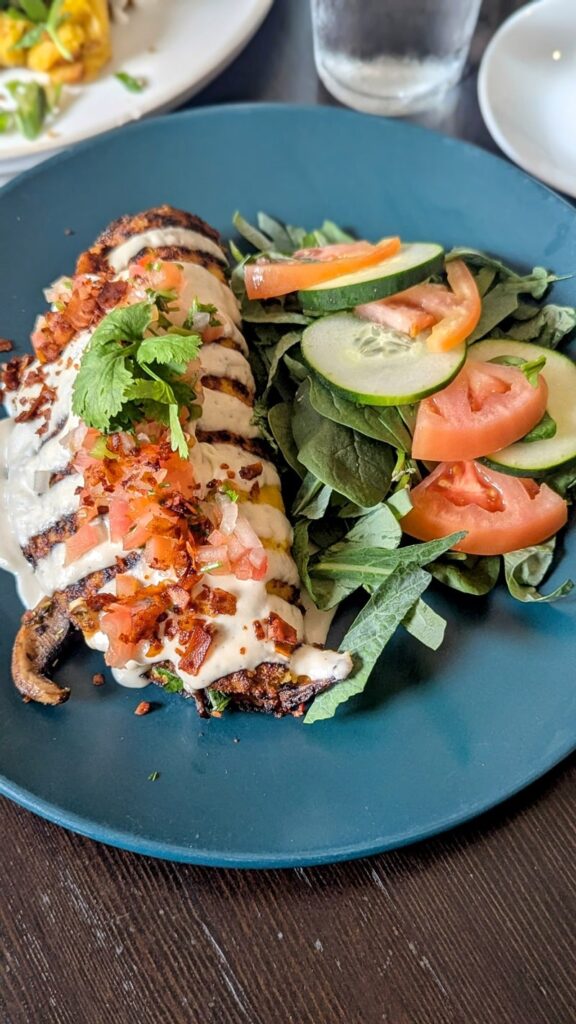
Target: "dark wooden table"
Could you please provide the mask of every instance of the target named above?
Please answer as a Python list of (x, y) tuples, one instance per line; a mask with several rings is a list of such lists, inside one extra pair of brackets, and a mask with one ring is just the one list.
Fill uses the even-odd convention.
[[(0, 1014), (1, 1024), (244, 1024), (573, 1024), (576, 1020), (574, 858), (576, 844), (574, 831), (576, 763), (572, 758), (514, 800), (471, 825), (426, 844), (349, 865), (292, 871), (247, 873), (212, 870), (159, 862), (102, 846), (66, 832), (5, 801), (0, 802), (1, 925)], [(194, 102), (289, 100), (307, 103), (333, 102), (314, 76), (306, 0), (279, 0), (258, 36), (229, 70)], [(486, 0), (467, 75), (443, 115), (427, 119), (441, 130), (496, 150), (481, 122), (475, 96), (475, 67), (489, 34), (505, 15), (522, 4), (517, 0)]]

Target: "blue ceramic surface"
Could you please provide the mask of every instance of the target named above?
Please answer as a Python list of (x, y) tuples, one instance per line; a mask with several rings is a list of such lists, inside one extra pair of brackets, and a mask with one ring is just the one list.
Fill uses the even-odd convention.
[[(508, 598), (502, 589), (479, 601), (436, 589), (432, 602), (449, 620), (446, 643), (437, 654), (427, 651), (406, 635), (397, 635), (364, 696), (345, 707), (335, 720), (308, 728), (299, 720), (235, 714), (203, 723), (191, 705), (151, 687), (146, 691), (124, 690), (110, 680), (98, 689), (89, 682), (101, 659), (80, 647), (58, 672), (73, 691), (68, 704), (51, 709), (21, 703), (10, 682), (10, 649), (21, 611), (10, 576), (1, 574), (0, 791), (39, 814), (89, 836), (142, 853), (196, 863), (252, 867), (300, 865), (355, 857), (415, 841), (454, 825), (494, 805), (549, 769), (574, 747), (576, 739), (576, 688), (573, 669), (576, 598), (552, 607), (521, 606)], [(25, 349), (36, 311), (42, 308), (42, 287), (74, 266), (75, 257), (113, 217), (165, 201), (197, 212), (227, 235), (235, 209), (252, 218), (260, 208), (297, 224), (315, 225), (327, 216), (371, 239), (391, 233), (487, 249), (518, 265), (545, 264), (562, 273), (576, 269), (576, 213), (570, 206), (515, 168), (478, 149), (410, 126), (331, 109), (252, 106), (198, 110), (143, 124), (86, 145), (27, 174), (0, 193), (0, 332)], [(568, 531), (565, 559), (553, 579), (576, 573), (576, 530)], [(567, 280), (554, 288), (558, 302), (576, 302), (576, 286)], [(159, 704), (155, 713), (139, 718), (131, 713), (143, 695)]]

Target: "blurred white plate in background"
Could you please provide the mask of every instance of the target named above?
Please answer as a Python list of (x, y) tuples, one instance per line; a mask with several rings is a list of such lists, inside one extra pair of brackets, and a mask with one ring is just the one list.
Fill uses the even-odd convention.
[[(94, 82), (65, 89), (61, 111), (51, 129), (32, 142), (13, 132), (0, 136), (0, 184), (48, 156), (79, 141), (150, 114), (165, 111), (178, 105), (209, 82), (233, 60), (254, 34), (270, 8), (273, 0), (148, 0), (132, 12), (128, 22), (113, 25), (113, 58)], [(147, 85), (141, 93), (130, 93), (113, 75), (118, 71), (124, 71), (135, 77), (145, 77)], [(0, 96), (5, 82), (32, 76), (19, 68), (0, 71)]]
[(548, 184), (576, 198), (576, 0), (540, 0), (524, 7), (505, 22), (494, 36), (485, 53), (479, 73), (478, 91), (481, 110), (488, 129), (498, 145), (516, 163)]

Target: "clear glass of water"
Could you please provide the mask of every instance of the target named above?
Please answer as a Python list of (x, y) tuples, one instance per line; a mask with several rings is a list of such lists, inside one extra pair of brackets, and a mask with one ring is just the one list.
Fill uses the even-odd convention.
[(347, 105), (366, 112), (389, 115), (407, 115), (432, 107), (461, 76), (482, 0), (311, 0), (316, 68), (321, 80), (335, 97)]

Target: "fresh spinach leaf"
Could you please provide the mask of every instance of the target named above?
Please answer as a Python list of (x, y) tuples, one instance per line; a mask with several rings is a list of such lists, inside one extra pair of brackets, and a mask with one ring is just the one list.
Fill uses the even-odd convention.
[(564, 307), (553, 304), (548, 304), (540, 308), (535, 305), (533, 315), (519, 317), (520, 308), (516, 311), (515, 322), (504, 331), (497, 330), (493, 333), (495, 337), (503, 336), (518, 341), (532, 342), (543, 347), (554, 349), (558, 346), (560, 342), (576, 328), (576, 309), (572, 307)]
[(323, 518), (328, 507), (332, 493), (332, 488), (324, 484), (311, 473), (307, 472), (301, 485), (296, 495), (292, 511), (296, 515), (314, 520)]
[(275, 405), (270, 408), (267, 415), (268, 424), (274, 441), (288, 465), (298, 476), (303, 477), (305, 472), (298, 458), (298, 451), (293, 436), (291, 423), (292, 419), (292, 404), (288, 402), (283, 402)]
[(289, 324), (306, 325), (310, 323), (310, 319), (301, 312), (288, 308), (283, 304), (273, 300), (269, 300), (265, 303), (247, 299), (242, 302), (242, 317), (244, 321), (253, 324), (276, 324), (280, 325)]
[(354, 429), (360, 433), (398, 448), (406, 452), (410, 451), (411, 437), (396, 407), (378, 409), (374, 407), (357, 405), (349, 401), (322, 384), (315, 376), (311, 376), (309, 398), (314, 409), (321, 415), (335, 422)]
[(568, 579), (557, 587), (549, 594), (543, 595), (538, 592), (537, 587), (542, 582), (552, 563), (557, 538), (553, 537), (547, 542), (509, 553), (503, 556), (505, 578), (508, 589), (512, 597), (523, 602), (554, 602), (568, 595), (575, 588), (572, 580)]
[(430, 575), (421, 569), (398, 565), (380, 585), (359, 614), (346, 634), (340, 646), (341, 651), (354, 651), (354, 670), (352, 675), (315, 698), (303, 720), (307, 724), (331, 718), (339, 705), (363, 691), (378, 659), (398, 627), (430, 582)]
[(314, 410), (309, 400), (308, 392), (309, 384), (305, 380), (298, 390), (294, 405), (292, 427), (298, 451), (298, 459), (310, 472), (324, 483), (357, 504), (366, 507), (374, 506), (384, 499), (389, 489), (395, 460), (393, 451), (390, 447), (322, 417)]
[(432, 609), (423, 599), (419, 598), (403, 619), (402, 624), (409, 634), (425, 646), (435, 651), (440, 647), (443, 641), (447, 624), (445, 619)]
[(500, 556), (479, 556), (469, 555), (458, 552), (449, 552), (440, 558), (429, 563), (427, 569), (437, 581), (451, 588), (464, 593), (476, 596), (481, 596), (490, 592), (496, 584), (500, 573)]
[(458, 533), (438, 540), (392, 549), (368, 546), (344, 542), (314, 556), (310, 561), (309, 569), (311, 582), (321, 608), (333, 607), (335, 590), (324, 585), (321, 593), (318, 585), (323, 584), (326, 579), (338, 582), (338, 592), (350, 594), (360, 587), (376, 587), (394, 571), (398, 566), (421, 567), (433, 561), (464, 537), (465, 533)]
[(279, 366), (286, 353), (292, 348), (300, 343), (301, 337), (301, 332), (292, 331), (283, 335), (278, 341), (274, 348), (271, 359), (266, 387), (262, 396), (264, 401), (266, 400), (274, 383)]
[(557, 432), (557, 423), (546, 411), (541, 419), (521, 440), (524, 443), (531, 443), (537, 441), (549, 439), (555, 436)]

